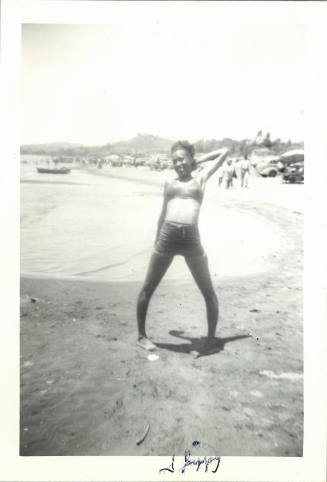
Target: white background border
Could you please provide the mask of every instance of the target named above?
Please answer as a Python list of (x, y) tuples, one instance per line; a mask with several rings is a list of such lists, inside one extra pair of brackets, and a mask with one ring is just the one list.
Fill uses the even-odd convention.
[[(320, 2), (130, 2), (2, 0), (1, 25), (2, 100), (1, 109), (3, 120), (1, 148), (1, 220), (4, 227), (0, 242), (1, 264), (1, 325), (0, 374), (1, 378), (0, 413), (0, 479), (4, 481), (104, 481), (125, 480), (154, 481), (158, 480), (289, 481), (326, 481), (326, 300), (326, 233), (327, 143), (326, 93), (327, 89), (326, 52), (327, 3)], [(157, 20), (163, 23), (182, 23), (208, 22), (208, 27), (219, 28), (219, 23), (302, 24), (306, 25), (307, 45), (307, 71), (306, 108), (307, 135), (305, 141), (306, 160), (305, 255), (304, 335), (305, 385), (304, 454), (303, 458), (247, 457), (223, 457), (217, 474), (197, 472), (191, 469), (184, 474), (158, 474), (159, 469), (169, 463), (169, 457), (19, 457), (19, 214), (19, 173), (20, 57), (21, 23), (76, 23), (85, 24), (108, 23), (151, 23)], [(176, 465), (183, 459), (178, 457)]]

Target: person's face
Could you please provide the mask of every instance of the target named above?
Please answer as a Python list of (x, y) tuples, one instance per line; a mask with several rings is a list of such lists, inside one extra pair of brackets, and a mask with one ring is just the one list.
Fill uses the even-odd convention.
[(176, 171), (180, 179), (184, 179), (189, 177), (191, 173), (192, 170), (193, 160), (189, 153), (185, 149), (181, 149), (183, 148), (175, 150), (172, 154), (172, 159), (175, 171)]

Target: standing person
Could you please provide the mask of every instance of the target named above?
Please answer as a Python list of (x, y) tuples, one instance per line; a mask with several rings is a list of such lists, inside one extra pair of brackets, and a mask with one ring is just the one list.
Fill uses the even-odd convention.
[[(146, 335), (145, 324), (148, 307), (151, 297), (167, 270), (175, 255), (183, 255), (187, 264), (204, 298), (206, 305), (208, 328), (208, 335), (206, 340), (205, 347), (212, 345), (215, 339), (215, 334), (218, 318), (218, 300), (213, 287), (208, 267), (208, 261), (200, 241), (198, 226), (198, 220), (206, 183), (211, 176), (221, 166), (229, 151), (225, 148), (214, 151), (203, 156), (196, 162), (194, 158), (195, 148), (187, 141), (177, 141), (171, 149), (173, 164), (178, 177), (170, 182), (166, 182), (164, 188), (164, 196), (162, 209), (159, 219), (154, 250), (151, 257), (145, 281), (138, 298), (137, 307), (138, 340), (137, 344), (147, 350), (154, 350), (155, 346)], [(198, 173), (192, 176), (192, 171), (196, 169), (197, 164), (207, 161), (213, 161)]]
[(223, 168), (224, 167), (220, 166), (217, 171), (218, 185), (219, 189), (220, 188), (222, 183), (224, 174), (223, 172)]
[(241, 179), (241, 187), (243, 187), (247, 188), (248, 186), (249, 171), (250, 167), (250, 163), (246, 155), (245, 158), (241, 161), (240, 165)]
[(234, 167), (232, 164), (232, 160), (231, 159), (227, 159), (223, 166), (223, 173), (225, 188), (228, 189), (232, 187), (233, 187), (233, 183)]
[(240, 185), (241, 187), (241, 159), (237, 159), (235, 162), (234, 167), (235, 173), (237, 180), (237, 185)]

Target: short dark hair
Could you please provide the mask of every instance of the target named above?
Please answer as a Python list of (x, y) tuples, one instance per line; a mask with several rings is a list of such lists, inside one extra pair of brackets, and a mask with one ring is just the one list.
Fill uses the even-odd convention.
[(179, 140), (172, 145), (171, 149), (171, 153), (172, 153), (178, 149), (183, 149), (187, 151), (192, 158), (193, 158), (195, 153), (195, 149), (194, 147), (189, 141), (185, 140)]

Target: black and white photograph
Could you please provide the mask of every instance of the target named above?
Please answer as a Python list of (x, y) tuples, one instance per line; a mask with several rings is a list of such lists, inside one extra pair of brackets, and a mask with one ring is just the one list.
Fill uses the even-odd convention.
[[(302, 26), (221, 30), (208, 32), (203, 26), (144, 26), (22, 25), (21, 259), (21, 455), (180, 455), (196, 440), (207, 454), (301, 456), (303, 437), (303, 346), (302, 342), (303, 210), (304, 157), (302, 96), (304, 37)], [(137, 442), (148, 431), (143, 443)]]
[[(174, 17), (155, 15), (143, 21), (103, 18), (101, 22), (22, 22), (20, 31), (19, 178), (19, 277), (19, 457), (50, 456), (165, 456), (157, 472), (167, 477), (173, 472), (192, 472), (218, 469), (224, 456), (302, 458), (304, 454), (304, 218), (307, 158), (305, 113), (306, 67), (306, 26), (288, 18), (288, 22), (224, 22), (211, 16), (208, 2), (186, 2)], [(186, 22), (189, 3), (198, 4), (199, 17)], [(185, 466), (174, 466), (175, 455), (184, 457)], [(136, 2), (154, 8), (159, 2)], [(121, 2), (127, 11), (131, 2)]]

